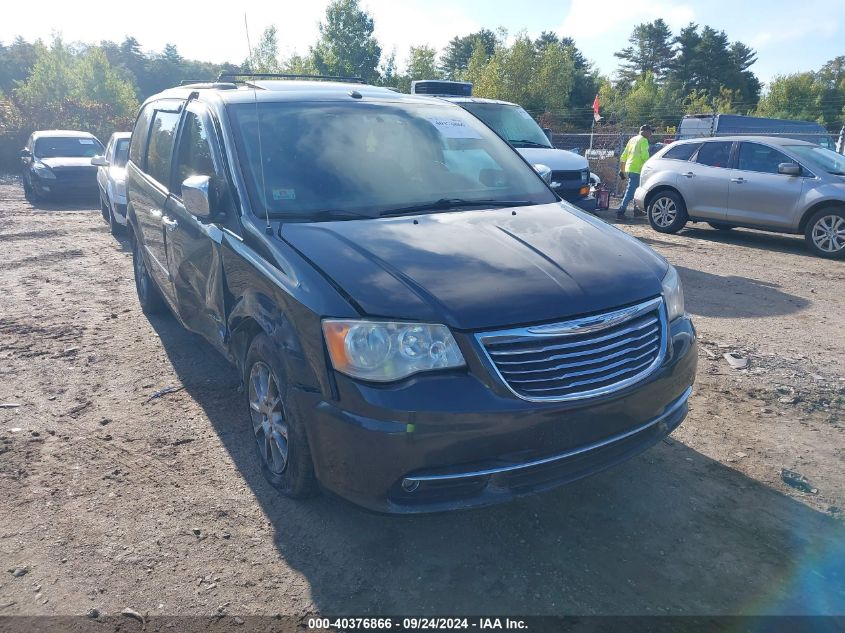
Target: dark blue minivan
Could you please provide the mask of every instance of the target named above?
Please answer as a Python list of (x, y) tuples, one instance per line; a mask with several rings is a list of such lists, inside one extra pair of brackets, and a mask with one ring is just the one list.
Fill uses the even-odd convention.
[(246, 394), (245, 421), (254, 434), (257, 457), (268, 480), (287, 496), (303, 497), (323, 488), (367, 508), (390, 513), (426, 512), (483, 505), (546, 489), (591, 474), (642, 451), (670, 433), (684, 419), (696, 369), (695, 329), (686, 313), (677, 271), (642, 243), (561, 201), (517, 152), (470, 113), (443, 100), (342, 81), (233, 78), (167, 90), (143, 103), (132, 137), (127, 174), (129, 228), (138, 296), (146, 313), (168, 307), (186, 328), (202, 335), (241, 370)]

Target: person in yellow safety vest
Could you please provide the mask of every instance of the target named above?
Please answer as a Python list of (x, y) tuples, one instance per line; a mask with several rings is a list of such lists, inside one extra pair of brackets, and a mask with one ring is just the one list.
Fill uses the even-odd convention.
[[(617, 219), (624, 218), (627, 205), (632, 200), (640, 182), (640, 175), (643, 165), (650, 157), (649, 146), (653, 131), (649, 125), (642, 125), (639, 130), (639, 134), (628, 141), (620, 157), (620, 168), (619, 175), (623, 180), (627, 178), (627, 185), (620, 205), (616, 210)], [(634, 213), (635, 217), (645, 215), (644, 211), (638, 211), (635, 206)]]

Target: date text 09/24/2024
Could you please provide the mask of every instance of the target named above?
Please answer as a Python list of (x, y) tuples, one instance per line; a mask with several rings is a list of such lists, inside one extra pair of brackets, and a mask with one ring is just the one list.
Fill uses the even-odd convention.
[(398, 630), (402, 631), (443, 630), (523, 630), (528, 629), (525, 620), (515, 618), (485, 617), (472, 618), (454, 617), (455, 618), (440, 617), (370, 618), (340, 617), (342, 618), (310, 618), (307, 622), (308, 630), (338, 630), (345, 631), (368, 630)]

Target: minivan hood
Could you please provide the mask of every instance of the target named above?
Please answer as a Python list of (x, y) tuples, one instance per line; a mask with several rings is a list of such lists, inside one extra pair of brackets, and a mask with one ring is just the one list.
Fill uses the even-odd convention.
[(444, 323), (458, 330), (475, 330), (549, 321), (610, 309), (659, 295), (667, 264), (645, 245), (596, 219), (556, 203), (515, 209), (478, 210), (379, 219), (309, 223), (284, 223), (279, 235), (318, 267), (367, 316)]
[(97, 168), (91, 164), (91, 158), (79, 157), (52, 157), (50, 158), (42, 158), (38, 160), (50, 168), (75, 167), (86, 166), (94, 170)]
[(543, 164), (554, 170), (582, 170), (588, 168), (588, 162), (586, 158), (570, 151), (550, 148), (515, 148), (530, 164)]

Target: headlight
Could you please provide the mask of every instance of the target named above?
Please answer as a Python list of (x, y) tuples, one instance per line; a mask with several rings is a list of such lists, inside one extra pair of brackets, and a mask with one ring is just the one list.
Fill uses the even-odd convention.
[(667, 310), (668, 318), (669, 321), (685, 314), (683, 289), (680, 278), (675, 268), (671, 264), (662, 281), (662, 291)]
[(590, 174), (589, 169), (586, 169), (581, 171), (581, 183), (584, 184), (588, 183)]
[(336, 370), (352, 377), (379, 382), (394, 381), (419, 372), (465, 366), (464, 359), (449, 329), (443, 325), (410, 323), (349, 320), (324, 320), (322, 325), (332, 364)]
[(33, 165), (33, 170), (37, 176), (41, 178), (48, 179), (55, 179), (55, 175), (48, 166), (44, 164), (36, 161)]

